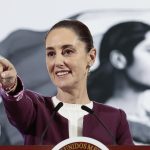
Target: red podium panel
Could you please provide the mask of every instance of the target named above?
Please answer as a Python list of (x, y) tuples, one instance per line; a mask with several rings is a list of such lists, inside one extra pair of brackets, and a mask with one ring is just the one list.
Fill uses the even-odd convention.
[(48, 145), (32, 146), (33, 145), (29, 146), (0, 146), (0, 150), (51, 150), (52, 148), (52, 146)]
[[(48, 145), (42, 145), (44, 146), (40, 145), (42, 146), (0, 146), (0, 150), (51, 150), (52, 148), (52, 146)], [(110, 149), (108, 150), (150, 150), (150, 146), (106, 146)]]
[(106, 146), (111, 150), (150, 150), (150, 146)]

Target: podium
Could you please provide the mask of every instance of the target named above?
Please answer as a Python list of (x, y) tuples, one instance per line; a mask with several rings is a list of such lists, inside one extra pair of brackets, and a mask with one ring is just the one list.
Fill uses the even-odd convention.
[(148, 146), (143, 145), (139, 146), (135, 145), (105, 145), (98, 141), (94, 139), (86, 137), (72, 137), (74, 138), (69, 138), (65, 140), (62, 141), (56, 145), (26, 145), (8, 146), (0, 146), (0, 150), (150, 150), (150, 145)]
[[(0, 146), (0, 150), (50, 150), (54, 147), (53, 146), (49, 145), (42, 145), (40, 146)], [(150, 150), (150, 146), (120, 146), (116, 145), (118, 146), (106, 146), (110, 149), (108, 150)]]

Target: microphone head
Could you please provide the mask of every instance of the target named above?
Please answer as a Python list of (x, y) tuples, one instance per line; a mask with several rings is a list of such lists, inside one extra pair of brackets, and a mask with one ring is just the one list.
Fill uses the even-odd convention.
[(63, 103), (61, 102), (59, 102), (56, 106), (53, 111), (56, 112), (63, 106)]
[(82, 105), (81, 108), (82, 110), (86, 111), (91, 114), (95, 113), (94, 112), (93, 110), (88, 107), (84, 105)]

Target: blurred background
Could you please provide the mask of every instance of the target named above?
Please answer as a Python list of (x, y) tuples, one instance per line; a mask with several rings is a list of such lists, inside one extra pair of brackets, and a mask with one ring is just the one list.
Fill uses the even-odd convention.
[[(104, 34), (108, 29), (114, 25), (122, 22), (131, 21), (140, 21), (145, 23), (150, 24), (150, 0), (144, 0), (143, 1), (137, 0), (125, 0), (127, 1), (115, 0), (112, 1), (108, 0), (75, 0), (77, 1), (63, 0), (59, 1), (59, 0), (52, 1), (48, 0), (28, 0), (24, 1), (16, 0), (11, 1), (7, 0), (0, 0), (0, 46), (0, 55), (1, 55), (7, 58), (15, 65), (19, 75), (22, 79), (24, 83), (25, 88), (39, 92), (44, 95), (51, 95), (51, 96), (56, 94), (56, 89), (49, 78), (46, 68), (45, 61), (45, 56), (44, 37), (49, 28), (55, 23), (60, 20), (68, 18), (73, 19), (77, 19), (84, 22), (88, 26), (91, 31), (94, 38), (94, 44), (97, 49), (97, 58), (95, 63), (91, 69), (91, 74), (100, 66), (99, 51), (101, 40)], [(15, 128), (11, 126), (7, 119), (3, 105), (2, 101), (0, 101), (0, 122), (1, 128), (0, 145), (10, 145), (23, 144), (23, 138)], [(131, 123), (130, 126), (133, 137), (136, 144), (150, 144), (150, 123), (146, 123), (149, 121), (143, 121), (142, 125), (145, 125), (141, 127), (141, 122), (139, 118), (134, 119), (128, 115), (128, 111), (120, 105), (113, 105), (113, 106), (121, 108), (126, 111), (129, 122), (133, 122), (136, 124)], [(138, 104), (144, 106), (138, 110), (141, 112), (150, 108), (145, 107), (149, 104), (149, 100), (142, 100), (146, 103)], [(100, 99), (94, 99), (96, 95), (92, 95), (90, 92), (90, 98), (100, 102), (105, 102)], [(146, 98), (150, 96), (146, 95), (144, 90), (142, 93)], [(93, 88), (92, 85), (89, 87), (89, 91)], [(150, 89), (146, 88), (146, 93)], [(145, 116), (139, 116), (143, 118)], [(91, 80), (92, 83), (92, 77)]]

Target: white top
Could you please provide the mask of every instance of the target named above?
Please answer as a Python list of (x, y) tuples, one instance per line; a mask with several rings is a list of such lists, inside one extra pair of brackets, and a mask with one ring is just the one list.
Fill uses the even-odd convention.
[[(69, 123), (69, 137), (83, 136), (82, 135), (83, 123), (83, 119), (84, 115), (86, 115), (89, 113), (81, 109), (81, 106), (84, 104), (75, 104), (65, 103), (63, 102), (63, 107), (57, 112), (61, 115), (67, 119), (68, 119)], [(54, 96), (53, 98), (52, 96), (52, 100), (55, 107), (59, 102), (61, 102), (63, 101), (61, 101), (56, 98), (56, 96)], [(91, 100), (91, 102), (85, 105), (86, 106), (92, 109), (93, 107), (93, 103)]]

